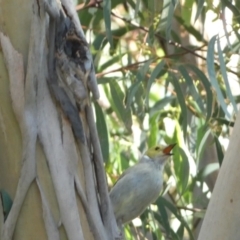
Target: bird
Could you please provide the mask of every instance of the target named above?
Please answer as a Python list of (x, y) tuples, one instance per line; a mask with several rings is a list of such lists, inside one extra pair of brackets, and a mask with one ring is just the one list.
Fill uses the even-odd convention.
[(151, 203), (155, 202), (159, 195), (162, 188), (163, 182), (163, 173), (164, 167), (167, 161), (172, 154), (171, 151), (176, 144), (172, 144), (164, 148), (158, 145), (147, 150), (146, 152), (135, 165), (129, 168), (124, 172), (122, 174), (112, 188), (109, 194), (112, 204), (114, 213), (118, 226), (120, 227), (124, 224), (129, 222), (143, 213), (143, 212)]

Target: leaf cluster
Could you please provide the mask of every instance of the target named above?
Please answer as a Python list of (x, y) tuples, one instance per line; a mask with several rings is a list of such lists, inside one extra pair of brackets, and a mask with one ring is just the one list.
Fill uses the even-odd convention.
[[(239, 74), (238, 68), (239, 62), (235, 61), (233, 69), (233, 61), (240, 49), (239, 33), (240, 18), (239, 3), (225, 0), (215, 5), (210, 1), (196, 0), (176, 1), (168, 0), (158, 1), (136, 0), (117, 1), (104, 0), (100, 1), (78, 2), (79, 18), (87, 36), (92, 53), (101, 95), (100, 101), (95, 103), (96, 121), (110, 186), (122, 172), (137, 161), (139, 157), (139, 153), (156, 144), (163, 144), (178, 143), (178, 147), (174, 151), (173, 160), (166, 166), (164, 190), (156, 203), (150, 206), (141, 217), (140, 222), (127, 226), (125, 230), (127, 239), (195, 239), (195, 232), (204, 214), (213, 189), (208, 180), (214, 178), (223, 160), (224, 150), (234, 123), (240, 98), (235, 88), (239, 89)], [(210, 36), (203, 28), (197, 26), (213, 25), (217, 21), (222, 24), (223, 31), (218, 35)], [(210, 159), (209, 154), (215, 158)]]

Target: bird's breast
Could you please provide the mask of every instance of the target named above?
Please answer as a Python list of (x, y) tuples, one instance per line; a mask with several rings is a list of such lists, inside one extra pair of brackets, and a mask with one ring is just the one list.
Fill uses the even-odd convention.
[(123, 223), (127, 222), (141, 214), (147, 206), (155, 201), (159, 195), (162, 187), (163, 179), (163, 169), (162, 167), (150, 162), (142, 162), (128, 170), (119, 180), (113, 188), (110, 193), (110, 197), (114, 208), (114, 212), (118, 221), (120, 218)]

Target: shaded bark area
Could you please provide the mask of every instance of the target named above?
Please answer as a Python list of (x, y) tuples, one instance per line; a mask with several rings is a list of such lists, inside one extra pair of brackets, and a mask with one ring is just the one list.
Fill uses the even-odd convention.
[[(4, 223), (1, 210), (1, 239), (52, 239), (114, 239), (117, 235), (117, 229), (108, 194), (103, 162), (90, 100), (90, 90), (96, 100), (99, 96), (91, 56), (78, 18), (71, 1), (64, 1), (60, 4), (56, 1), (25, 1), (20, 3), (29, 7), (26, 12), (22, 11), (18, 26), (25, 22), (29, 23), (29, 29), (19, 36), (12, 29), (12, 25), (7, 25), (9, 14), (15, 20), (16, 12), (18, 12), (17, 3), (11, 5), (6, 1), (1, 1), (0, 29), (1, 57), (1, 84), (5, 93), (2, 97), (2, 102), (6, 102), (0, 110), (0, 130), (1, 166), (0, 187), (8, 192), (13, 200), (13, 205)], [(26, 39), (29, 46), (26, 50)], [(59, 40), (58, 32), (62, 33)]]

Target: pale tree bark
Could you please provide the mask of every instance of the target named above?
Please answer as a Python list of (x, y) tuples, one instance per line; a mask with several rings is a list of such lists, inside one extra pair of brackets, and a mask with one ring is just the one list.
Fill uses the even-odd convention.
[[(206, 146), (199, 162), (198, 169), (201, 170), (203, 169), (210, 164), (214, 164), (218, 166), (218, 158), (216, 148), (214, 144), (213, 145), (214, 140), (212, 135), (209, 135), (206, 141), (205, 146)], [(209, 197), (208, 199), (200, 186), (195, 186), (194, 191), (194, 197), (193, 199), (195, 208), (204, 209), (206, 209), (207, 206), (209, 201)], [(211, 193), (213, 191), (214, 187), (218, 174), (218, 169), (211, 173), (205, 178), (205, 182), (207, 185)], [(194, 227), (194, 236), (197, 238), (199, 234), (203, 220), (202, 218), (195, 218), (193, 223)]]
[(3, 213), (1, 208), (0, 217), (1, 240), (19, 239), (48, 239), (52, 240), (65, 239), (75, 240), (82, 239), (113, 239), (118, 237), (118, 231), (108, 194), (102, 156), (99, 143), (90, 100), (90, 91), (96, 100), (99, 96), (91, 56), (78, 18), (72, 2), (67, 0), (57, 1), (30, 0), (16, 1), (0, 0), (0, 88), (2, 93), (0, 97), (0, 187), (12, 197), (13, 205), (5, 221), (3, 219)]
[(240, 114), (238, 114), (230, 139), (230, 142), (227, 150), (212, 194), (202, 226), (199, 236), (198, 240), (210, 240), (227, 239), (236, 240), (240, 239), (240, 230), (239, 226), (240, 212), (240, 196), (239, 192), (240, 174), (239, 148), (240, 144)]

